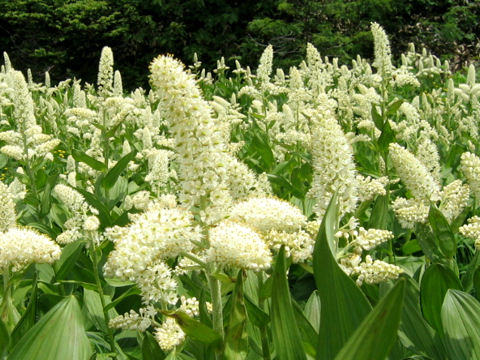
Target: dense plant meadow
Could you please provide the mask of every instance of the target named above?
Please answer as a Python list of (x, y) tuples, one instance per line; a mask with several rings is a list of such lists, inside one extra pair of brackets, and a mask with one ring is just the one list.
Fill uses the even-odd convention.
[(151, 90), (138, 89), (125, 96), (120, 72), (114, 71), (112, 50), (102, 49), (96, 86), (71, 79), (52, 86), (47, 72), (42, 84), (14, 69), (6, 53), (0, 75), (0, 272), (3, 281), (0, 302), (0, 357), (11, 359), (387, 359), (480, 359), (480, 261), (476, 249), (480, 247), (480, 157), (479, 101), (480, 89), (473, 64), (465, 75), (451, 74), (448, 65), (426, 51), (417, 52), (412, 44), (395, 66), (385, 31), (375, 22), (371, 27), (376, 58), (372, 64), (359, 57), (348, 66), (339, 64), (337, 59), (324, 58), (309, 44), (304, 62), (287, 73), (272, 69), (273, 47), (267, 47), (255, 72), (236, 63), (231, 70), (222, 58), (212, 74), (203, 69), (198, 59), (188, 68), (171, 56), (158, 56), (150, 65)]

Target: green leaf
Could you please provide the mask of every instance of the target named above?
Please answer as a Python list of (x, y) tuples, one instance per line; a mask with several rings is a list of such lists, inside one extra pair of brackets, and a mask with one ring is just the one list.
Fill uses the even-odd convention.
[(313, 258), (314, 275), (321, 301), (321, 316), (317, 355), (317, 359), (326, 360), (333, 359), (354, 332), (371, 309), (371, 307), (362, 291), (357, 287), (353, 280), (341, 270), (332, 254), (331, 247), (335, 241), (334, 234), (337, 221), (337, 196), (333, 195), (321, 224), (316, 241)]
[(0, 318), (0, 357), (2, 357), (7, 351), (9, 347), (9, 343), (10, 339), (8, 330), (6, 326)]
[(114, 167), (110, 169), (103, 180), (103, 184), (107, 190), (113, 187), (123, 170), (127, 167), (129, 162), (135, 158), (136, 153), (137, 152), (133, 151), (123, 157), (116, 163)]
[(270, 323), (270, 318), (266, 312), (265, 312), (256, 305), (249, 297), (245, 295), (244, 299), (249, 321), (255, 325), (256, 326), (261, 327), (267, 325), (269, 321)]
[(240, 270), (237, 277), (237, 281), (231, 298), (232, 304), (228, 323), (225, 334), (225, 346), (224, 355), (225, 359), (235, 359), (242, 360), (246, 358), (248, 347), (248, 336), (245, 328), (247, 316), (244, 300), (243, 291), (243, 271)]
[(448, 258), (452, 258), (456, 252), (456, 243), (454, 235), (447, 220), (443, 214), (435, 205), (431, 205), (429, 213), (429, 222), (432, 228), (434, 235), (437, 239), (437, 240), (441, 254)]
[(424, 224), (416, 224), (415, 228), (415, 232), (418, 242), (421, 247), (423, 252), (432, 262), (437, 262), (441, 257), (441, 253), (440, 255), (439, 248), (438, 239), (434, 235), (430, 229), (430, 227)]
[(393, 142), (395, 135), (391, 127), (389, 122), (388, 119), (385, 123), (381, 134), (377, 141), (381, 151), (384, 153), (388, 153), (389, 144)]
[(84, 243), (80, 241), (74, 241), (76, 242), (70, 243), (63, 247), (61, 255), (59, 260), (55, 262), (54, 267), (56, 280), (63, 280), (70, 273), (82, 251), (84, 246)]
[(210, 327), (190, 317), (185, 313), (181, 311), (178, 311), (173, 314), (168, 316), (174, 317), (179, 325), (185, 333), (187, 335), (192, 339), (201, 342), (205, 344), (217, 344), (221, 342), (221, 336), (215, 331)]
[(468, 359), (475, 360), (480, 359), (480, 303), (472, 296), (464, 292), (451, 289), (447, 291), (441, 311), (441, 316), (442, 324), (445, 334), (444, 340), (449, 359)]
[(441, 311), (444, 300), (444, 297), (448, 289), (462, 289), (461, 284), (457, 276), (448, 268), (439, 264), (432, 264), (425, 272), (423, 276), (420, 289), (421, 297), (421, 304), (424, 317), (434, 329), (441, 333), (442, 333)]
[[(91, 290), (87, 288), (84, 288), (84, 303), (87, 310), (93, 323), (95, 324), (96, 328), (106, 333), (109, 331), (106, 323), (101, 300), (100, 295), (95, 291)], [(116, 311), (113, 307), (107, 309), (108, 313), (111, 319), (119, 315)], [(110, 296), (104, 295), (105, 300), (107, 306), (110, 302)]]
[(375, 202), (370, 218), (370, 222), (369, 227), (377, 229), (385, 229), (389, 228), (389, 224), (392, 219), (391, 217), (391, 213), (389, 212), (388, 199), (386, 195), (378, 196)]
[(386, 115), (388, 117), (395, 115), (397, 111), (400, 107), (403, 104), (404, 100), (397, 100), (389, 105), (387, 110)]
[(306, 360), (306, 358), (299, 330), (297, 326), (289, 290), (286, 273), (285, 248), (282, 246), (276, 258), (276, 263), (273, 272), (273, 280), (271, 304), (271, 310), (270, 312), (272, 324), (272, 336), (278, 360), (291, 360), (298, 359)]
[(443, 345), (437, 337), (435, 340), (435, 332), (424, 319), (419, 304), (420, 292), (417, 283), (412, 279), (407, 279), (406, 292), (404, 300), (402, 316), (399, 332), (399, 336), (403, 344), (414, 352), (420, 352), (425, 354), (433, 360), (445, 360), (445, 353), (443, 349)]
[(361, 324), (335, 358), (335, 360), (360, 360), (385, 359), (396, 340), (402, 311), (402, 305), (404, 296), (405, 280), (401, 279), (397, 283), (379, 302)]
[(317, 289), (311, 295), (306, 303), (304, 312), (306, 317), (314, 329), (318, 333), (320, 328), (321, 310), (321, 303), (320, 296)]
[(293, 300), (292, 301), (293, 307), (296, 321), (301, 337), (305, 353), (315, 359), (318, 339), (318, 333), (306, 317), (300, 306)]
[(102, 172), (106, 171), (107, 169), (105, 164), (87, 155), (76, 150), (73, 150), (72, 153), (73, 158), (78, 162), (82, 162), (88, 165), (93, 169)]
[(54, 307), (45, 315), (40, 320), (35, 326), (31, 328), (14, 348), (9, 358), (11, 360), (23, 360), (27, 359), (44, 360), (78, 360), (89, 359), (92, 352), (90, 343), (86, 335), (82, 319), (82, 313), (75, 296), (69, 296), (63, 300)]
[(161, 360), (165, 359), (166, 356), (159, 346), (157, 342), (153, 336), (148, 332), (145, 332), (145, 335), (143, 339), (142, 346), (142, 352), (143, 360)]
[(99, 211), (99, 215), (98, 216), (103, 226), (106, 227), (110, 226), (112, 224), (112, 220), (108, 209), (104, 203), (99, 200), (96, 196), (82, 189), (77, 187), (78, 188), (74, 188), (83, 195), (87, 203)]
[(11, 334), (11, 347), (15, 346), (25, 333), (33, 327), (36, 321), (37, 303), (37, 277), (35, 276), (32, 286), (32, 294), (31, 292), (29, 303), (25, 312)]
[(379, 113), (375, 105), (373, 107), (372, 105), (371, 113), (373, 121), (375, 125), (378, 129), (382, 131), (383, 130), (383, 126), (384, 124), (382, 116)]

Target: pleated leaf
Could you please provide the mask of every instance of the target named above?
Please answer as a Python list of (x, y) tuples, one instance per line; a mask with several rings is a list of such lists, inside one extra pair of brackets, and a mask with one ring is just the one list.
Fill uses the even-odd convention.
[(56, 305), (45, 315), (41, 318), (39, 322), (28, 331), (14, 348), (9, 358), (11, 360), (23, 360), (27, 359), (44, 360), (80, 360), (89, 359), (92, 352), (90, 343), (86, 335), (83, 323), (81, 310), (75, 297), (69, 296)]
[(480, 303), (472, 296), (464, 292), (451, 289), (447, 291), (441, 311), (441, 318), (444, 331), (444, 340), (449, 359), (475, 360), (480, 359)]
[(283, 245), (277, 257), (273, 275), (271, 310), (272, 332), (273, 341), (277, 355), (277, 359), (282, 360), (306, 360), (299, 329), (298, 329), (294, 311), (291, 300), (286, 273), (285, 252)]
[(446, 357), (443, 345), (438, 337), (435, 337), (435, 331), (425, 320), (422, 314), (419, 304), (420, 292), (417, 283), (408, 278), (406, 286), (406, 292), (404, 300), (399, 336), (405, 346), (413, 351), (422, 353), (434, 360), (445, 360)]
[(337, 196), (333, 195), (319, 230), (316, 241), (313, 259), (314, 275), (321, 303), (321, 316), (317, 352), (317, 360), (327, 360), (334, 359), (337, 354), (370, 311), (371, 307), (362, 291), (357, 287), (354, 281), (341, 270), (332, 254), (331, 246), (335, 243), (334, 235), (337, 218)]
[(371, 312), (364, 320), (335, 358), (335, 360), (370, 360), (374, 359), (379, 360), (385, 359), (389, 353), (397, 338), (397, 333), (402, 312), (405, 284), (405, 280), (402, 279), (390, 290), (386, 296), (381, 299)]
[(434, 329), (442, 334), (441, 310), (445, 295), (448, 289), (461, 289), (461, 285), (459, 280), (452, 270), (440, 264), (434, 264), (425, 271), (422, 279), (420, 291), (421, 291), (421, 304), (424, 317)]

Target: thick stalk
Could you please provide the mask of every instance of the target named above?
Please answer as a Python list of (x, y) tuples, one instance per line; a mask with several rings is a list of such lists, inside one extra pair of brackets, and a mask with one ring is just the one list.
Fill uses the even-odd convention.
[(92, 256), (94, 275), (97, 287), (97, 290), (99, 294), (100, 298), (106, 326), (107, 336), (109, 341), (111, 353), (115, 355), (112, 356), (116, 357), (115, 342), (114, 338), (113, 333), (109, 326), (110, 316), (109, 318), (108, 310), (106, 310), (106, 303), (102, 285), (101, 282), (98, 269), (98, 265), (99, 263), (97, 255), (97, 249), (95, 243), (93, 239), (91, 239), (92, 252)]
[[(223, 348), (224, 331), (223, 318), (223, 309), (221, 289), (221, 282), (212, 275), (208, 275), (208, 280), (211, 294), (212, 304), (213, 327), (216, 332), (221, 335), (222, 344)], [(219, 360), (223, 358), (223, 351), (221, 347), (215, 351), (215, 356), (216, 360)]]

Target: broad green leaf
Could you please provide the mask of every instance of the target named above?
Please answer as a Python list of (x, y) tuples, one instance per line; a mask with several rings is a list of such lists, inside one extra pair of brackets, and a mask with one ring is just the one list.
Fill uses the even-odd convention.
[(121, 302), (125, 300), (127, 298), (136, 295), (138, 295), (142, 292), (136, 287), (131, 287), (131, 288), (124, 292), (114, 300), (108, 304), (106, 305), (105, 310), (109, 310), (113, 308)]
[(415, 232), (418, 242), (421, 247), (424, 254), (433, 262), (439, 261), (442, 257), (439, 248), (438, 239), (434, 235), (431, 230), (429, 226), (424, 224), (416, 224), (415, 228)]
[(98, 200), (96, 196), (82, 189), (77, 187), (78, 188), (74, 188), (83, 195), (87, 203), (93, 207), (98, 210), (99, 213), (98, 216), (103, 226), (106, 227), (110, 226), (112, 224), (112, 220), (108, 209), (105, 204)]
[(314, 275), (320, 297), (321, 307), (321, 315), (319, 336), (317, 352), (317, 359), (326, 360), (333, 359), (354, 332), (371, 309), (371, 307), (362, 291), (357, 287), (354, 281), (341, 270), (332, 254), (331, 247), (335, 243), (334, 235), (337, 218), (337, 196), (333, 195), (320, 227), (317, 237), (313, 257)]
[(320, 328), (321, 310), (321, 303), (320, 296), (317, 289), (311, 295), (308, 300), (305, 306), (305, 311), (304, 309), (305, 316), (317, 333), (318, 333)]
[(387, 109), (386, 116), (389, 117), (395, 115), (395, 114), (402, 104), (403, 104), (404, 100), (397, 100), (389, 105)]
[(0, 359), (6, 353), (9, 347), (9, 343), (10, 339), (8, 330), (7, 328), (1, 319), (0, 320)]
[(143, 360), (162, 360), (166, 357), (164, 353), (153, 336), (147, 331), (146, 333), (145, 331), (145, 336), (143, 337), (142, 346), (142, 354)]
[(284, 247), (282, 246), (276, 258), (276, 263), (273, 272), (273, 280), (271, 304), (271, 311), (270, 311), (272, 326), (271, 325), (273, 342), (279, 360), (295, 360), (297, 359), (306, 360), (299, 329), (298, 329), (293, 308), (286, 274), (285, 253)]
[[(92, 321), (95, 325), (97, 329), (101, 330), (105, 333), (108, 333), (108, 326), (105, 321), (105, 316), (103, 311), (102, 302), (99, 293), (84, 287), (84, 303)], [(113, 307), (112, 307), (108, 309), (106, 309), (111, 319), (119, 315)], [(104, 298), (107, 306), (110, 302), (110, 297), (104, 294)]]
[(112, 188), (115, 184), (120, 175), (125, 169), (128, 165), (129, 162), (135, 158), (136, 153), (137, 152), (133, 151), (123, 157), (117, 162), (113, 168), (111, 168), (105, 176), (102, 183), (105, 187), (107, 189), (108, 189)]
[(205, 344), (218, 344), (221, 340), (221, 336), (214, 330), (208, 326), (190, 317), (185, 313), (181, 311), (178, 311), (168, 316), (174, 317), (179, 325), (185, 333), (188, 336), (192, 339), (201, 342)]
[(92, 352), (90, 343), (86, 335), (83, 323), (81, 310), (75, 297), (69, 296), (60, 302), (41, 318), (39, 322), (28, 331), (21, 340), (14, 348), (11, 355), (9, 356), (9, 360), (23, 360), (27, 359), (44, 360), (78, 360), (89, 359)]
[(449, 359), (476, 360), (480, 359), (480, 303), (472, 296), (464, 292), (451, 289), (447, 291), (441, 311), (441, 318), (445, 336), (444, 340)]
[(396, 340), (398, 327), (400, 322), (405, 285), (405, 280), (401, 279), (397, 283), (380, 301), (373, 309), (364, 320), (335, 358), (337, 360), (360, 360), (385, 359)]
[(433, 328), (441, 334), (442, 333), (441, 310), (445, 295), (448, 289), (461, 289), (461, 284), (459, 280), (452, 270), (440, 264), (432, 264), (425, 272), (422, 278), (420, 290), (422, 311), (425, 318)]
[(384, 122), (382, 117), (379, 113), (375, 105), (373, 106), (372, 107), (371, 112), (372, 118), (374, 122), (376, 127), (381, 131), (383, 130)]
[(245, 328), (247, 317), (243, 293), (243, 271), (240, 270), (237, 277), (237, 281), (231, 298), (232, 304), (227, 327), (225, 333), (225, 344), (224, 355), (225, 359), (236, 359), (241, 360), (246, 358), (248, 347), (248, 337)]
[(245, 301), (245, 305), (247, 312), (249, 321), (252, 323), (256, 326), (261, 327), (266, 325), (270, 320), (270, 318), (267, 313), (266, 313), (261, 309), (247, 296), (244, 297)]
[(37, 303), (37, 277), (35, 276), (32, 286), (32, 294), (31, 292), (29, 303), (25, 312), (19, 322), (18, 322), (11, 335), (11, 347), (15, 346), (25, 333), (33, 327), (36, 321)]
[(87, 155), (76, 150), (73, 150), (72, 153), (73, 158), (78, 162), (82, 162), (88, 165), (93, 169), (102, 172), (107, 170), (106, 165), (103, 163)]
[(387, 120), (384, 124), (382, 132), (380, 136), (377, 141), (381, 151), (384, 153), (388, 153), (389, 144), (392, 143), (395, 137), (395, 134), (391, 128), (389, 121)]
[(456, 251), (456, 243), (454, 235), (452, 232), (448, 221), (440, 210), (436, 206), (432, 205), (429, 212), (429, 222), (433, 230), (434, 236), (436, 236), (440, 251), (446, 258), (451, 258), (455, 255)]
[(300, 306), (293, 300), (292, 301), (293, 307), (297, 325), (300, 332), (301, 337), (305, 353), (310, 356), (314, 359), (316, 356), (316, 351), (318, 339), (318, 333), (309, 321), (305, 316)]
[(376, 200), (370, 217), (370, 221), (369, 226), (376, 229), (385, 229), (389, 228), (389, 224), (391, 221), (391, 215), (389, 211), (388, 200), (387, 195), (378, 196)]
[(403, 345), (413, 351), (422, 353), (434, 360), (445, 360), (445, 353), (443, 349), (443, 345), (439, 339), (435, 337), (435, 332), (425, 320), (423, 316), (419, 305), (420, 291), (416, 282), (412, 279), (407, 279), (406, 288), (401, 321), (399, 332), (399, 337)]
[(55, 262), (54, 267), (55, 273), (55, 277), (56, 281), (65, 279), (75, 265), (77, 260), (81, 253), (85, 244), (79, 240), (74, 242), (66, 245), (63, 249), (59, 260)]

